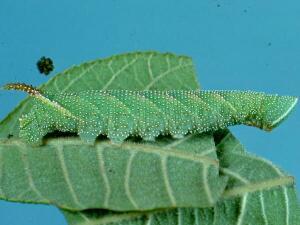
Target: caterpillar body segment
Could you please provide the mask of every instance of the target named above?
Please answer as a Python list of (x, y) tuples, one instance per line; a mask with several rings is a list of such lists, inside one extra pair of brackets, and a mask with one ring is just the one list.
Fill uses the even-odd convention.
[[(110, 91), (110, 95), (116, 98), (120, 102), (122, 102), (127, 109), (130, 116), (129, 122), (132, 126), (132, 130), (131, 134), (140, 136), (146, 140), (154, 140), (154, 137), (158, 136), (162, 130), (164, 126), (163, 125), (164, 123), (163, 118), (159, 117), (161, 113), (157, 106), (152, 102), (144, 96), (128, 91), (119, 91)], [(144, 109), (147, 108), (147, 110)], [(126, 119), (125, 122), (126, 124)]]
[(28, 91), (27, 86), (23, 88), (19, 85), (15, 88), (11, 83), (9, 89), (26, 90), (34, 97), (34, 105), (29, 113), (20, 117), (20, 136), (32, 143), (39, 144), (46, 134), (55, 130), (62, 131), (76, 132), (85, 141), (93, 143), (98, 135), (104, 134), (115, 143), (121, 143), (129, 136), (140, 136), (146, 140), (153, 140), (159, 135), (170, 134), (175, 137), (181, 137), (188, 133), (199, 133), (221, 129), (232, 125), (243, 124), (258, 127), (265, 130), (271, 130), (286, 118), (297, 102), (297, 97), (270, 95), (259, 92), (246, 91), (187, 91), (181, 90), (159, 91), (141, 91), (113, 90), (101, 91), (95, 90), (61, 94), (57, 93), (41, 93), (33, 88)]

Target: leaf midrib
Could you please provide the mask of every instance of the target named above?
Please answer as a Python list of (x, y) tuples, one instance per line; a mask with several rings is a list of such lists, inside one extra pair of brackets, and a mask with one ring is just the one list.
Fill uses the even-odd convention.
[(270, 189), (275, 187), (294, 184), (294, 178), (291, 176), (286, 176), (284, 177), (280, 177), (272, 179), (264, 180), (265, 181), (247, 183), (247, 184), (227, 190), (225, 190), (222, 197), (225, 198), (233, 197), (242, 196), (246, 193), (251, 193), (264, 190)]

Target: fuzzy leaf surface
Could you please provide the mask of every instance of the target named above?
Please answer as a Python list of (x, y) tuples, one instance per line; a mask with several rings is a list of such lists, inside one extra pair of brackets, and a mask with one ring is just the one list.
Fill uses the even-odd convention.
[(283, 225), (293, 225), (300, 224), (300, 207), (296, 195), (293, 178), (288, 175), (270, 162), (247, 152), (236, 138), (227, 131), (216, 133), (215, 138), (217, 146), (217, 151), (220, 158), (221, 171), (230, 178), (228, 187), (223, 194), (222, 199), (212, 208), (182, 208), (150, 211), (146, 212), (136, 212), (120, 213), (102, 210), (90, 210), (78, 212), (63, 211), (70, 225), (172, 225), (177, 224), (192, 225), (196, 224), (207, 225), (218, 225), (231, 224), (244, 225), (253, 224), (266, 225), (270, 224)]
[(0, 198), (14, 201), (53, 204), (69, 210), (81, 210), (93, 208), (102, 208), (121, 211), (179, 207), (206, 207), (213, 206), (224, 190), (227, 179), (219, 176), (219, 167), (212, 135), (194, 135), (175, 141), (169, 138), (164, 138), (159, 141), (151, 143), (139, 143), (125, 142), (120, 146), (115, 146), (104, 140), (99, 141), (95, 146), (85, 144), (76, 138), (51, 140), (44, 146), (37, 149), (29, 146), (18, 140), (12, 140), (0, 142), (1, 163), (0, 192)]

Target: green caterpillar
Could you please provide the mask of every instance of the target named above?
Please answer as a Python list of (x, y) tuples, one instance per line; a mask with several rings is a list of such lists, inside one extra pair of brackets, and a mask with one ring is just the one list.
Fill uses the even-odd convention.
[(41, 144), (42, 138), (48, 133), (56, 130), (64, 132), (76, 132), (84, 140), (92, 144), (100, 133), (106, 135), (113, 143), (120, 143), (130, 136), (140, 136), (146, 140), (153, 140), (159, 135), (170, 134), (178, 139), (188, 133), (201, 133), (225, 128), (231, 125), (242, 124), (258, 127), (265, 130), (270, 130), (277, 126), (289, 113), (294, 107), (297, 102), (297, 97), (270, 95), (259, 92), (245, 91), (187, 91), (181, 90), (159, 91), (144, 91), (110, 90), (104, 91), (96, 90), (71, 93), (43, 93), (32, 86), (21, 83), (6, 84), (5, 89), (21, 90), (30, 94), (34, 99), (34, 105), (29, 113), (24, 115), (20, 119), (20, 136), (31, 143)]

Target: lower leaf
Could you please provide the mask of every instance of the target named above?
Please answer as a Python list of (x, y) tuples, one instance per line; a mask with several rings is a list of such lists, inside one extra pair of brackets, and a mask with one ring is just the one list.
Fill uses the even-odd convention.
[(159, 141), (155, 142), (134, 143), (129, 141), (120, 145), (114, 145), (104, 140), (99, 141), (95, 146), (82, 143), (78, 138), (53, 139), (44, 146), (35, 148), (25, 144), (18, 139), (0, 141), (0, 198), (11, 201), (52, 204), (64, 209), (76, 211), (94, 208), (108, 209), (120, 211), (137, 210), (149, 210), (159, 208), (190, 207), (206, 207), (213, 206), (223, 192), (227, 181), (226, 177), (219, 175), (219, 165), (212, 135), (207, 134), (202, 136), (196, 135), (191, 135), (176, 141), (169, 138), (163, 138)]
[(137, 212), (119, 213), (111, 211), (99, 210), (89, 210), (78, 212), (63, 211), (69, 225), (153, 225), (170, 225), (177, 224), (192, 225), (196, 224), (207, 225), (215, 224), (213, 225), (235, 224), (239, 225), (254, 224), (259, 224), (293, 225), (300, 224), (300, 207), (298, 202), (294, 185), (294, 179), (267, 160), (253, 155), (245, 151), (243, 147), (233, 135), (227, 131), (223, 131), (215, 133), (215, 139), (218, 151), (218, 155), (220, 159), (221, 171), (229, 177), (229, 182), (226, 190), (223, 195), (221, 200), (212, 208), (181, 208), (160, 210), (144, 212)]

